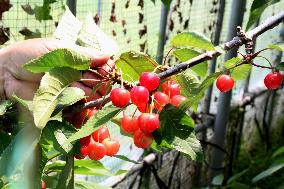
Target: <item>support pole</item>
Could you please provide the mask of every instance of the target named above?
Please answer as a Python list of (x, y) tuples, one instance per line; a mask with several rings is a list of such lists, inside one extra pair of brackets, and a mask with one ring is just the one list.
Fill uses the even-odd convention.
[(164, 46), (165, 46), (166, 38), (167, 19), (168, 17), (170, 6), (166, 6), (163, 4), (162, 3), (161, 12), (160, 26), (159, 37), (158, 43), (157, 54), (156, 61), (160, 64), (162, 64), (163, 60)]
[[(218, 103), (216, 119), (214, 125), (214, 134), (212, 142), (222, 148), (224, 147), (226, 132), (226, 126), (228, 121), (230, 108), (231, 99), (232, 93), (228, 92), (229, 93), (221, 93), (218, 100)], [(243, 17), (245, 9), (246, 1), (232, 1), (232, 10), (238, 10), (231, 12), (230, 20), (230, 24), (228, 29), (229, 35), (228, 33), (227, 39), (233, 38), (236, 34), (236, 27), (242, 25)], [(211, 184), (211, 180), (218, 174), (222, 173), (223, 169), (224, 152), (216, 148), (212, 148), (212, 154), (210, 176), (210, 181), (209, 185)], [(230, 50), (225, 56), (225, 62), (233, 57), (237, 56), (237, 49)]]
[(67, 0), (67, 3), (66, 3), (70, 10), (73, 14), (75, 17), (76, 15), (76, 1), (78, 0)]

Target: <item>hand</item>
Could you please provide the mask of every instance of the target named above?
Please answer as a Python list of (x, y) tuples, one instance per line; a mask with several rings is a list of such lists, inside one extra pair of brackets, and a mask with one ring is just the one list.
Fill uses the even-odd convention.
[(93, 49), (87, 48), (72, 44), (72, 45), (62, 41), (54, 39), (33, 39), (20, 42), (7, 47), (0, 50), (0, 75), (2, 76), (0, 79), (0, 99), (10, 98), (14, 94), (21, 98), (28, 100), (32, 99), (36, 90), (38, 89), (41, 78), (44, 74), (36, 74), (29, 72), (22, 68), (22, 65), (26, 63), (32, 59), (36, 58), (44, 54), (52, 51), (58, 48), (68, 48), (76, 51), (77, 52), (91, 57), (92, 60), (91, 67), (97, 67), (98, 71), (100, 75), (95, 74), (91, 72), (86, 72), (83, 74), (83, 78), (96, 80), (92, 82), (75, 82), (72, 86), (78, 87), (84, 90), (89, 99), (95, 99), (99, 98), (106, 93), (109, 83), (105, 82), (103, 86), (94, 94), (92, 92), (92, 87), (99, 83), (103, 80), (103, 76), (107, 74), (106, 72), (110, 71), (113, 65), (113, 63), (108, 55), (101, 55)]

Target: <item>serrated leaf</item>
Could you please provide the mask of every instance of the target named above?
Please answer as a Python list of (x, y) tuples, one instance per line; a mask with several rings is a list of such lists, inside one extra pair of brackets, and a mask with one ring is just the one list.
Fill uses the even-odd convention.
[[(182, 49), (178, 49), (173, 52), (174, 56), (178, 58), (181, 62), (184, 62), (189, 60), (199, 55), (200, 55), (200, 53), (196, 51), (190, 49), (184, 48)], [(191, 69), (202, 78), (206, 76), (207, 74), (208, 69), (208, 65), (207, 61), (206, 61), (189, 68)]]
[(56, 2), (56, 0), (44, 0), (43, 4), (44, 5), (40, 6), (35, 5), (35, 7), (33, 11), (35, 15), (36, 20), (40, 21), (45, 20), (51, 20), (52, 18), (51, 13), (50, 15), (51, 8), (51, 4)]
[(4, 100), (0, 102), (0, 115), (4, 115), (9, 108), (13, 105), (13, 102), (9, 100)]
[(47, 72), (52, 69), (54, 68), (61, 67), (67, 67), (72, 68), (76, 70), (86, 70), (89, 68), (91, 60), (89, 57), (85, 56), (74, 51), (69, 49), (63, 49), (57, 49), (51, 52), (47, 53), (40, 57), (36, 59), (32, 60), (22, 66), (29, 71), (35, 73)]
[(224, 67), (227, 69), (231, 69), (232, 68), (240, 63), (241, 63), (242, 59), (237, 57), (234, 57), (228, 60), (224, 63)]
[(251, 72), (252, 66), (251, 64), (244, 64), (239, 66), (238, 66), (235, 68), (231, 70), (231, 76), (234, 81), (241, 80), (247, 79), (246, 78), (249, 74)]
[(276, 67), (277, 71), (278, 70), (284, 71), (284, 62), (280, 62), (282, 63), (279, 63)]
[(188, 75), (183, 74), (180, 74), (176, 75), (176, 80), (179, 84), (181, 87), (181, 94), (185, 96), (186, 97), (190, 97), (188, 98), (192, 97), (192, 91), (199, 87), (200, 83), (199, 82), (195, 77)]
[(179, 109), (185, 111), (189, 108), (192, 107), (194, 111), (197, 111), (197, 108), (200, 101), (204, 96), (205, 92), (215, 81), (223, 72), (216, 72), (206, 77), (203, 81), (198, 87), (194, 87), (192, 88), (190, 93), (187, 97), (187, 100), (186, 100), (180, 104)]
[(56, 189), (73, 189), (74, 187), (74, 157), (72, 156), (67, 156), (66, 164), (59, 176), (58, 185), (57, 183)]
[(271, 5), (276, 3), (280, 1), (281, 0), (254, 0), (252, 4), (250, 9), (250, 13), (248, 21), (246, 26), (246, 30), (247, 30), (259, 19), (260, 19), (261, 14), (263, 13), (265, 9)]
[(41, 81), (40, 86), (35, 95), (33, 101), (33, 111), (34, 121), (36, 126), (41, 129), (44, 128), (49, 119), (56, 107), (59, 102), (59, 99), (63, 92), (69, 85), (75, 81), (79, 80), (81, 78), (81, 74), (80, 71), (65, 67), (63, 68), (54, 68), (44, 75)]
[(284, 44), (282, 43), (280, 44), (272, 44), (267, 47), (270, 48), (280, 51), (284, 52)]
[(71, 136), (70, 136), (66, 142), (71, 142), (79, 139), (89, 135), (93, 133), (98, 127), (108, 122), (109, 121), (121, 111), (122, 109), (116, 107), (112, 105), (105, 107), (104, 108), (100, 110), (94, 115), (84, 124), (80, 130)]
[(114, 155), (113, 157), (126, 161), (136, 164), (139, 164), (139, 162), (132, 160), (127, 157), (123, 155)]
[(154, 137), (157, 144), (163, 147), (176, 150), (181, 152), (188, 157), (194, 160), (199, 161), (203, 160), (202, 150), (201, 146), (199, 142), (196, 138), (193, 132), (194, 126), (194, 122), (186, 113), (175, 107), (169, 104), (164, 107), (159, 116), (160, 120), (160, 124), (161, 128), (160, 127), (159, 133), (154, 133)]
[(171, 42), (172, 46), (177, 47), (191, 47), (203, 50), (214, 50), (214, 46), (210, 41), (208, 38), (201, 34), (193, 32), (184, 32), (186, 33), (182, 33), (178, 34), (172, 38)]
[(258, 182), (258, 181), (263, 179), (273, 174), (284, 167), (284, 163), (280, 164), (273, 165), (269, 168), (255, 176), (252, 180), (253, 183)]
[(122, 71), (122, 76), (124, 80), (131, 81), (138, 81), (140, 76), (142, 72), (150, 72), (154, 70), (158, 65), (158, 63), (153, 59), (147, 55), (139, 52), (130, 51), (122, 54), (121, 55), (117, 61), (116, 59), (116, 65), (118, 69)]

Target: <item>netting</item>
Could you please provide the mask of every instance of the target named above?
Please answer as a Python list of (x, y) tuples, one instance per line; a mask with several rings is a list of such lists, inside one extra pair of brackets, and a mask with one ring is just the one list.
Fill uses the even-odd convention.
[[(88, 13), (91, 13), (97, 23), (98, 23), (102, 30), (117, 41), (121, 52), (132, 50), (145, 52), (155, 57), (157, 50), (159, 38), (160, 20), (164, 19), (161, 15), (161, 3), (157, 0), (155, 4), (149, 0), (126, 0), (122, 1), (114, 0), (77, 0), (76, 16), (82, 21)], [(39, 21), (30, 11), (37, 6), (42, 6), (44, 1), (38, 0), (14, 0), (10, 2), (12, 6), (9, 11), (5, 12), (2, 17), (0, 28), (1, 40), (5, 45), (31, 37), (50, 37), (55, 32), (56, 24), (63, 13), (65, 1), (58, 0), (50, 5), (50, 14), (53, 19)], [(167, 25), (165, 54), (169, 49), (170, 38), (178, 33), (188, 31), (196, 31), (204, 34), (209, 38), (213, 39), (215, 32), (217, 21), (217, 16), (219, 9), (219, 0), (173, 0), (170, 10)], [(282, 26), (277, 27), (258, 38), (256, 42), (256, 50), (261, 49), (272, 43), (278, 42), (280, 30)], [(227, 0), (225, 10), (221, 35), (220, 43), (225, 42), (228, 31), (229, 20), (231, 11), (239, 11), (237, 10), (232, 10), (232, 5), (233, 0)], [(263, 86), (262, 79), (269, 70), (258, 70), (261, 68), (253, 68), (250, 89), (257, 87)], [(260, 22), (283, 9), (284, 5), (283, 0), (281, 2), (268, 8), (260, 18)], [(233, 92), (233, 100), (238, 100), (242, 95), (244, 82), (238, 82), (236, 87)], [(215, 89), (214, 91), (211, 112), (215, 112), (217, 100), (219, 94)], [(131, 152), (132, 148), (130, 145), (123, 149), (123, 153), (135, 155)], [(262, 55), (272, 59), (276, 53), (266, 52)], [(248, 11), (246, 11), (244, 17), (243, 26), (245, 26), (248, 19)], [(111, 166), (116, 166), (117, 162), (112, 162), (105, 160), (105, 162)], [(248, 0), (246, 10), (249, 10), (252, 0)], [(264, 65), (268, 64), (262, 59), (258, 59), (259, 63)], [(218, 57), (218, 62), (223, 62), (224, 57)], [(114, 133), (119, 132), (115, 126), (113, 126)], [(143, 152), (139, 151), (139, 155)]]

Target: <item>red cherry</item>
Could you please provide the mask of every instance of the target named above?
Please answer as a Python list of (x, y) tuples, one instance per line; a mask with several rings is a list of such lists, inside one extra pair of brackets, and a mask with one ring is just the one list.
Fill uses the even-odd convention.
[(114, 106), (115, 105), (117, 107), (123, 107), (127, 105), (129, 103), (130, 99), (130, 92), (128, 90), (121, 88), (116, 88), (112, 90), (110, 94), (110, 98)]
[(96, 142), (91, 142), (88, 146), (88, 155), (90, 159), (95, 160), (99, 160), (103, 158), (106, 154), (106, 149), (104, 145), (100, 143)]
[(99, 142), (101, 143), (105, 138), (109, 138), (110, 136), (110, 134), (108, 128), (105, 126), (102, 127), (92, 133), (92, 138), (93, 136), (94, 141)]
[(162, 91), (171, 98), (172, 97), (176, 95), (179, 95), (180, 93), (180, 86), (177, 82), (173, 80), (171, 80), (164, 82), (162, 85)]
[(80, 151), (83, 157), (83, 158), (87, 156), (88, 154), (88, 146), (81, 146)]
[(176, 95), (172, 97), (171, 100), (171, 104), (174, 106), (179, 107), (179, 106), (181, 103), (182, 102), (186, 100), (186, 97), (185, 97), (181, 95)]
[(41, 188), (44, 189), (46, 188), (45, 182), (42, 180), (41, 181)]
[(138, 125), (141, 131), (143, 131), (145, 133), (151, 133), (160, 127), (160, 123), (159, 119), (158, 114), (146, 113), (142, 113), (138, 118)]
[(88, 146), (90, 142), (91, 138), (91, 135), (84, 137), (80, 139), (81, 146)]
[(140, 130), (137, 130), (134, 134), (133, 141), (134, 139), (134, 143), (137, 147), (145, 149), (146, 148), (150, 147), (150, 146), (152, 143), (154, 139), (151, 133), (144, 133)]
[(138, 110), (142, 113), (148, 112), (147, 111), (147, 105), (149, 104), (141, 104), (137, 106)]
[(94, 108), (91, 108), (89, 114), (88, 112), (87, 118), (89, 119), (98, 112), (98, 110), (95, 106)]
[(231, 90), (234, 86), (234, 80), (228, 75), (220, 75), (217, 80), (216, 83), (217, 88), (222, 92), (227, 92)]
[(157, 111), (161, 111), (164, 106), (169, 103), (170, 99), (169, 99), (168, 95), (167, 95), (164, 93), (160, 92), (156, 92), (154, 95), (154, 98), (155, 102), (154, 100), (155, 107), (159, 110)]
[(128, 115), (124, 115), (121, 121), (121, 126), (124, 132), (131, 134), (134, 134), (135, 131), (139, 129), (138, 124), (138, 119), (137, 117), (133, 117)]
[(148, 89), (142, 86), (136, 86), (132, 88), (130, 92), (131, 96), (131, 99), (132, 103), (138, 106), (143, 104), (147, 104), (147, 103), (149, 99), (149, 93)]
[(282, 83), (283, 79), (282, 75), (278, 72), (273, 72), (275, 73), (271, 73), (267, 74), (264, 80), (264, 83), (266, 87), (270, 90), (278, 89)]
[(105, 146), (106, 150), (106, 155), (110, 156), (114, 156), (119, 151), (120, 145), (118, 141), (108, 138), (106, 138), (103, 142), (102, 144)]
[(154, 90), (158, 88), (156, 87), (158, 87), (160, 83), (160, 79), (157, 74), (148, 72), (145, 72), (141, 74), (140, 78), (139, 82), (140, 80), (140, 85), (146, 87), (149, 91), (153, 91)]
[(78, 129), (80, 129), (85, 122), (86, 118), (87, 118), (89, 113), (91, 110), (89, 109), (83, 109), (83, 110), (75, 114), (73, 119), (74, 121), (74, 126)]

